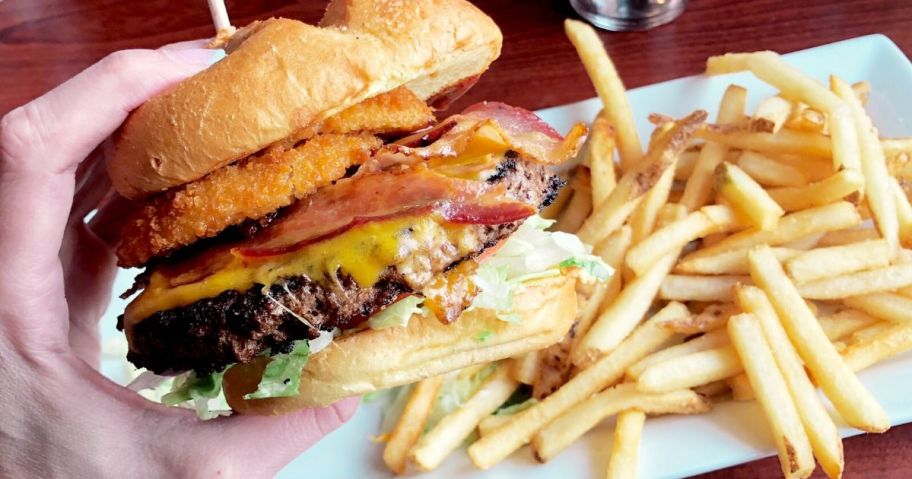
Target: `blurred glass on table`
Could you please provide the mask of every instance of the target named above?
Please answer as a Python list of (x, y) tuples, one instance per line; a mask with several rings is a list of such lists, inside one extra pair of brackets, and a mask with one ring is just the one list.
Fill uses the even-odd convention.
[(613, 31), (643, 30), (650, 29), (672, 21), (683, 12), (687, 4), (687, 0), (569, 0), (572, 7), (585, 19), (597, 27)]

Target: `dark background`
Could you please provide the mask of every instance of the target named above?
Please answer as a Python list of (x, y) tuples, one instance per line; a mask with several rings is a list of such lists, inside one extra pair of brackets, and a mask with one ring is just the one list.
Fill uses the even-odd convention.
[[(692, 0), (685, 13), (673, 23), (647, 32), (603, 33), (602, 37), (627, 87), (636, 87), (701, 72), (708, 56), (725, 52), (764, 49), (788, 52), (867, 34), (882, 33), (890, 37), (908, 56), (912, 51), (912, 0), (851, 1), (835, 0)], [(8, 0), (0, 2), (0, 115), (46, 91), (112, 51), (129, 48), (149, 48), (176, 41), (212, 36), (213, 31), (205, 1), (24, 0)], [(494, 99), (531, 109), (558, 105), (594, 96), (593, 90), (569, 42), (564, 38), (561, 21), (574, 15), (566, 0), (490, 0), (474, 2), (497, 21), (505, 36), (502, 57), (454, 109), (480, 100)], [(883, 436), (863, 436), (846, 440), (847, 478), (912, 478), (912, 426), (897, 427)], [(228, 0), (228, 10), (235, 25), (270, 16), (284, 16), (314, 22), (321, 17), (325, 1)], [(702, 476), (713, 479), (782, 477), (777, 458), (768, 459)], [(825, 477), (818, 471), (814, 477)]]

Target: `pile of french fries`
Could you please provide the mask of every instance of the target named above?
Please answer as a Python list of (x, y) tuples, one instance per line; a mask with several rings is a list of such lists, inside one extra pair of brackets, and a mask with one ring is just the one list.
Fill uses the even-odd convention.
[[(881, 139), (864, 109), (871, 86), (864, 82), (851, 85), (834, 75), (826, 87), (769, 52), (727, 54), (708, 59), (707, 75), (747, 71), (779, 90), (749, 114), (745, 109), (747, 90), (734, 84), (724, 92), (714, 124), (703, 110), (678, 119), (652, 113), (655, 130), (643, 152), (623, 85), (596, 33), (584, 23), (568, 20), (564, 25), (605, 107), (593, 121), (586, 157), (557, 206), (558, 229), (574, 232), (616, 271), (610, 282), (578, 285), (579, 311), (575, 326), (563, 343), (501, 363), (468, 401), (427, 432), (421, 433), (442, 379), (433, 377), (416, 385), (382, 456), (393, 472), (402, 474), (410, 463), (425, 471), (436, 467), (477, 429), (480, 437), (467, 448), (470, 459), (478, 467), (487, 470), (527, 444), (540, 462), (548, 461), (606, 418), (617, 417), (607, 476), (611, 478), (636, 478), (638, 449), (645, 422), (654, 415), (704, 413), (719, 401), (757, 399), (764, 413), (786, 478), (808, 478), (818, 463), (829, 478), (841, 477), (844, 467), (842, 442), (835, 422), (817, 393), (819, 387), (846, 425), (868, 432), (884, 432), (891, 426), (887, 414), (855, 375), (858, 371), (912, 348), (912, 248), (912, 209), (902, 179), (912, 177), (912, 139)], [(514, 415), (491, 415), (523, 384), (531, 385), (537, 402)]]

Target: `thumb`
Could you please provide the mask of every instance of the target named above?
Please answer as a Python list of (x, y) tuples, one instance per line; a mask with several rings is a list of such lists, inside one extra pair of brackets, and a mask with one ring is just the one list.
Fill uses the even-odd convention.
[(22, 324), (13, 325), (19, 338), (30, 344), (51, 343), (58, 347), (65, 338), (65, 326), (44, 321), (35, 321), (25, 312), (44, 311), (49, 316), (66, 321), (66, 306), (63, 301), (62, 274), (58, 256), (74, 193), (74, 173), (78, 165), (123, 122), (130, 111), (155, 94), (207, 66), (223, 52), (190, 48), (186, 50), (127, 50), (114, 53), (37, 99), (12, 111), (0, 120), (0, 265), (0, 312), (12, 312), (11, 317), (21, 319)]
[(214, 448), (226, 457), (234, 458), (232, 468), (242, 473), (266, 477), (271, 477), (299, 455), (327, 435), (337, 429), (354, 415), (359, 403), (359, 397), (351, 397), (324, 408), (305, 409), (295, 413), (279, 416), (252, 416), (238, 415), (202, 424), (201, 436), (197, 440)]

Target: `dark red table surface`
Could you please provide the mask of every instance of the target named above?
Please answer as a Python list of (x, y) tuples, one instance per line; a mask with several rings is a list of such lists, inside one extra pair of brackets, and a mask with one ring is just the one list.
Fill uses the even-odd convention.
[[(909, 56), (912, 52), (912, 2), (904, 0), (859, 1), (827, 0), (693, 0), (686, 11), (676, 22), (647, 32), (603, 33), (602, 37), (627, 87), (636, 87), (701, 72), (707, 56), (725, 52), (766, 49), (787, 52), (872, 33), (881, 33), (890, 37)], [(206, 37), (213, 33), (205, 1), (7, 0), (0, 3), (0, 115), (46, 91), (107, 54), (118, 49), (156, 47), (169, 42)], [(496, 20), (505, 34), (503, 54), (472, 91), (457, 103), (454, 110), (478, 100), (498, 100), (532, 109), (558, 105), (595, 96), (593, 90), (569, 42), (563, 37), (562, 19), (575, 16), (565, 0), (490, 0), (474, 2)], [(845, 440), (848, 478), (912, 478), (912, 424), (878, 436), (863, 436)], [(236, 26), (267, 16), (284, 16), (315, 22), (321, 16), (325, 1), (228, 0), (228, 10)], [(706, 478), (761, 478), (781, 476), (777, 459), (771, 458), (700, 476)]]

